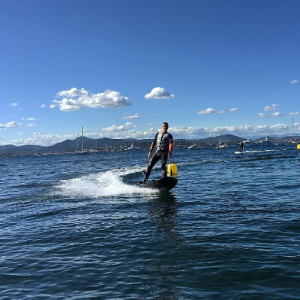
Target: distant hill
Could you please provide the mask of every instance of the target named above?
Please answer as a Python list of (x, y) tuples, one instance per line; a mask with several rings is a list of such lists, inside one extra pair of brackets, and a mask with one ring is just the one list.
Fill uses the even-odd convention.
[[(82, 150), (82, 139), (83, 138), (79, 137), (73, 140), (69, 140), (69, 139), (51, 146), (46, 146), (28, 145), (20, 146), (10, 145), (0, 146), (0, 155), (19, 155), (53, 153), (62, 153), (80, 151)], [(111, 151), (118, 150), (123, 150), (124, 148), (128, 148), (132, 144), (145, 142), (149, 143), (149, 140), (138, 141), (138, 140), (130, 138), (131, 139), (112, 139), (108, 138), (92, 139), (84, 137), (83, 142), (84, 149), (93, 150)]]
[[(128, 143), (133, 143), (137, 141), (136, 139), (112, 139), (108, 138), (92, 139), (85, 137), (83, 139), (83, 143), (84, 149), (93, 149), (95, 150), (99, 148), (105, 148), (105, 147), (109, 148)], [(73, 140), (66, 140), (62, 142), (56, 144), (52, 146), (47, 147), (47, 151), (50, 152), (68, 152), (81, 151), (82, 147), (82, 139), (83, 138), (79, 137)]]
[(18, 154), (29, 153), (33, 153), (37, 152), (42, 151), (47, 147), (35, 145), (28, 145), (18, 146), (10, 145), (6, 145), (4, 146), (0, 146), (0, 154)]
[[(0, 146), (0, 155), (29, 155), (40, 154), (63, 153), (75, 153), (76, 150), (81, 152), (82, 146), (82, 137), (79, 137), (73, 140), (66, 140), (48, 147), (44, 146), (32, 145), (17, 146), (11, 145)], [(108, 138), (92, 139), (84, 137), (83, 140), (84, 149), (90, 151), (94, 150), (103, 151), (121, 151), (126, 149), (132, 145), (139, 149), (148, 149), (153, 139), (136, 140), (138, 139), (112, 139)], [(192, 144), (196, 143), (198, 145), (202, 147), (211, 147), (221, 142), (227, 144), (228, 147), (237, 146), (239, 142), (246, 139), (233, 135), (227, 134), (224, 135), (202, 139), (191, 140), (181, 139), (175, 139), (174, 144), (174, 148), (186, 148)], [(293, 141), (293, 137), (289, 136), (282, 137), (267, 137), (268, 141), (275, 144), (289, 144)], [(255, 143), (260, 143), (267, 138), (265, 137), (251, 141)]]
[(218, 143), (219, 141), (223, 143), (234, 142), (239, 142), (245, 140), (245, 139), (234, 135), (226, 134), (227, 135), (223, 135), (215, 137), (206, 138), (201, 140), (201, 141), (205, 141), (211, 143)]

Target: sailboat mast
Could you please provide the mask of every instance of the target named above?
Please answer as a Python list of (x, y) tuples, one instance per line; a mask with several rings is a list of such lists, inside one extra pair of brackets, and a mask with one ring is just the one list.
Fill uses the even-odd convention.
[(295, 141), (295, 137), (294, 124), (294, 118), (292, 118), (293, 128), (293, 141)]
[(83, 151), (83, 125), (82, 127), (82, 153)]

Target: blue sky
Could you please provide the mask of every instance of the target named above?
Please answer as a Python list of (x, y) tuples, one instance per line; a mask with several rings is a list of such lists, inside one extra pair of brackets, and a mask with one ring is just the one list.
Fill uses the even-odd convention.
[(144, 0), (55, 0), (51, 1), (31, 0), (0, 0), (0, 145), (9, 144), (22, 145), (27, 144), (50, 145), (63, 140), (76, 138), (81, 132), (81, 126), (85, 127), (85, 135), (94, 138), (104, 137), (119, 138), (152, 138), (164, 121), (168, 121), (174, 138), (202, 138), (230, 133), (246, 138), (293, 134), (292, 118), (294, 118), (294, 131), (299, 134), (300, 110), (300, 23), (299, 18), (300, 0), (281, 1), (201, 0), (188, 1)]

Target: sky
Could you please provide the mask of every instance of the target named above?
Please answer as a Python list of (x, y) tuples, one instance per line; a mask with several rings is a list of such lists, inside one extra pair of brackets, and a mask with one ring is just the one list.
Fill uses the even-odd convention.
[(0, 145), (50, 145), (80, 136), (83, 125), (84, 135), (91, 138), (153, 138), (163, 122), (168, 122), (174, 138), (199, 139), (222, 134), (232, 134), (245, 138), (299, 134), (300, 112), (300, 0), (150, 0), (0, 0)]

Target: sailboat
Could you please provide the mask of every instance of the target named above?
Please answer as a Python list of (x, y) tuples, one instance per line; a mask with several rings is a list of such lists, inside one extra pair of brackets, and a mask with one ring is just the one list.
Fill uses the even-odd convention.
[(86, 154), (89, 152), (86, 150), (84, 150), (84, 138), (83, 133), (84, 129), (82, 126), (82, 131), (81, 146), (81, 151), (77, 151), (78, 145), (80, 139), (78, 139), (77, 146), (75, 152), (75, 153), (80, 154)]
[(293, 138), (291, 142), (293, 144), (297, 143), (298, 144), (295, 137), (295, 131), (294, 126), (295, 128), (294, 118), (292, 118), (292, 126), (293, 134)]
[(219, 134), (218, 145), (214, 146), (214, 149), (221, 149), (226, 147), (226, 145), (222, 143), (221, 142), (221, 137), (220, 139), (221, 136), (220, 131), (221, 127), (219, 125)]

